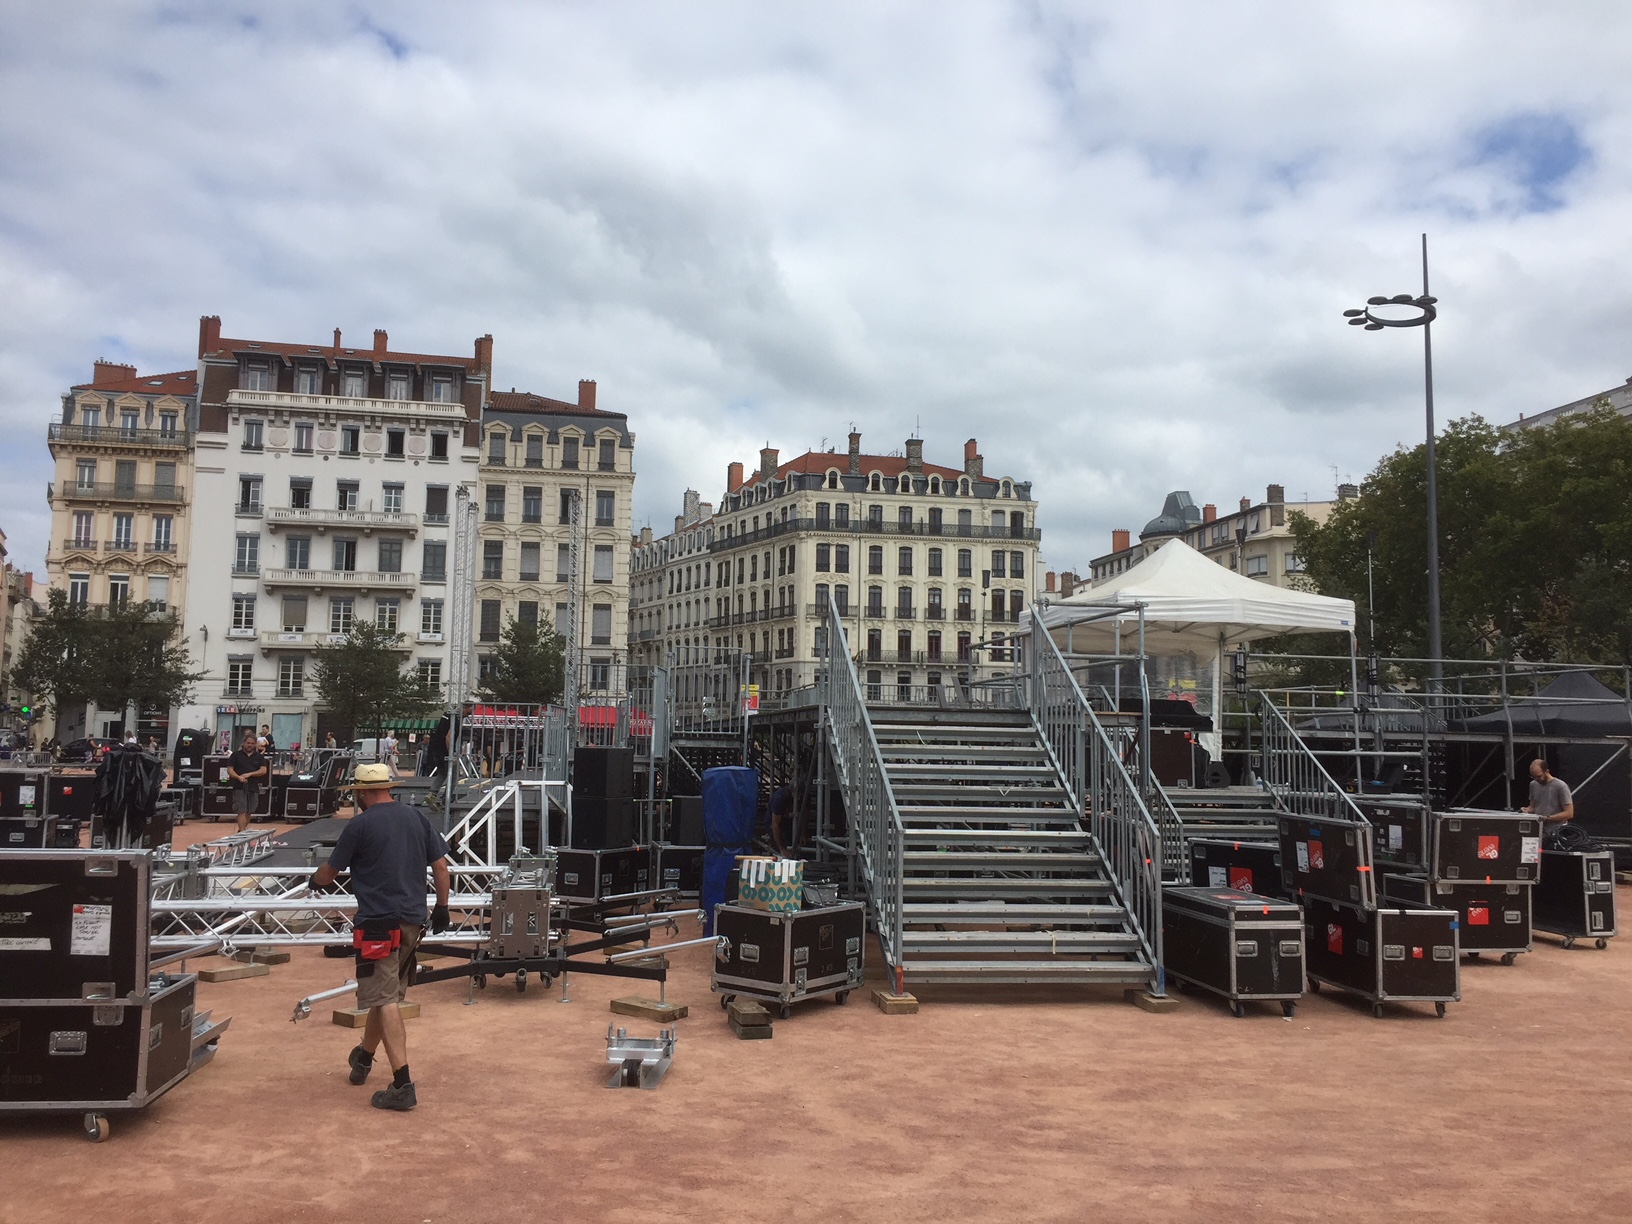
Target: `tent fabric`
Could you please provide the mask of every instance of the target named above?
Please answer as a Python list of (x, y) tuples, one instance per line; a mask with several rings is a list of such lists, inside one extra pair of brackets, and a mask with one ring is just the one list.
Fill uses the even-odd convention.
[(705, 914), (704, 935), (713, 934), (715, 907), (726, 900), (731, 874), (737, 855), (751, 852), (759, 806), (759, 773), (752, 767), (718, 767), (704, 770), (701, 776), (705, 848), (701, 901)]
[(1510, 723), (1516, 735), (1524, 733), (1566, 736), (1632, 736), (1632, 717), (1625, 697), (1604, 685), (1587, 671), (1564, 672), (1533, 697), (1519, 697), (1511, 701), (1507, 712), (1500, 711), (1448, 723), (1453, 730), (1505, 733)]
[(1147, 655), (1191, 653), (1212, 656), (1218, 651), (1221, 636), (1229, 646), (1293, 632), (1354, 632), (1354, 601), (1276, 587), (1244, 577), (1213, 562), (1177, 538), (1125, 572), (1040, 610), (1041, 620), (1058, 644), (1086, 653), (1111, 653), (1119, 624), (1124, 653), (1132, 648), (1129, 632), (1136, 633), (1139, 605), (1144, 607)]

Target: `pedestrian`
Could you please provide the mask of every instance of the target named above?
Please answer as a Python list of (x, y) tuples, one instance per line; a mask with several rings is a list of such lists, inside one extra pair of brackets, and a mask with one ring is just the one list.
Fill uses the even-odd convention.
[[(394, 800), (389, 766), (378, 763), (357, 766), (352, 786), (358, 811), (346, 824), (328, 860), (310, 878), (313, 889), (326, 889), (347, 869), (357, 904), (354, 932), (358, 1006), (369, 1011), (362, 1041), (348, 1056), (351, 1084), (365, 1084), (382, 1043), (393, 1074), (391, 1085), (374, 1093), (370, 1103), (378, 1109), (404, 1111), (417, 1107), (417, 1095), (409, 1070), (406, 1030), (397, 1005), (404, 1000), (413, 971), (415, 953), (427, 924), (434, 934), (447, 930), (449, 890), (448, 845), (422, 813)], [(437, 901), (427, 917), (425, 872), (430, 868)]]
[(1571, 790), (1565, 782), (1552, 774), (1546, 762), (1538, 757), (1531, 762), (1530, 771), (1529, 803), (1523, 807), (1522, 811), (1540, 816), (1544, 825), (1572, 821), (1575, 813)]
[(394, 731), (388, 731), (385, 738), (381, 743), (381, 758), (388, 765), (392, 779), (397, 776), (397, 762), (398, 744)]
[(238, 831), (242, 832), (248, 828), (250, 816), (258, 807), (260, 788), (271, 773), (267, 761), (260, 751), (256, 735), (252, 730), (245, 733), (241, 749), (230, 756), (227, 770), (229, 778), (235, 786), (234, 803)]
[(324, 749), (337, 749), (337, 742), (332, 730), (325, 734)]
[(260, 745), (263, 752), (270, 754), (276, 751), (276, 746), (269, 725), (263, 724), (259, 735)]
[(794, 826), (795, 791), (794, 783), (790, 780), (773, 792), (769, 805), (772, 841), (780, 855), (785, 858), (789, 856), (789, 845), (798, 846), (798, 831)]

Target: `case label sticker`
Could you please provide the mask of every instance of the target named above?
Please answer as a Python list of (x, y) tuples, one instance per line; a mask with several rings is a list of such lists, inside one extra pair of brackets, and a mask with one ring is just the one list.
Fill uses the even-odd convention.
[(1424, 949), (1420, 946), (1412, 946), (1412, 955), (1413, 959), (1424, 959)]
[(1343, 928), (1338, 924), (1328, 922), (1326, 930), (1326, 939), (1328, 952), (1335, 955), (1343, 954), (1344, 947)]
[(1228, 887), (1237, 891), (1248, 892), (1254, 891), (1254, 883), (1253, 874), (1251, 868), (1231, 866), (1229, 870), (1229, 876)]
[(52, 947), (48, 937), (0, 937), (0, 951), (40, 951), (49, 952)]
[(36, 799), (36, 785), (24, 784), (18, 787), (18, 801), (20, 806), (27, 807), (34, 806)]
[(1310, 859), (1309, 844), (1305, 842), (1296, 842), (1296, 854), (1299, 873), (1308, 873), (1310, 868)]
[(107, 956), (110, 952), (113, 905), (77, 904), (73, 906), (70, 943), (70, 956)]
[(1213, 888), (1225, 888), (1230, 887), (1228, 880), (1228, 872), (1226, 868), (1221, 866), (1208, 866), (1208, 887)]
[(1320, 841), (1310, 840), (1308, 844), (1308, 853), (1310, 868), (1315, 871), (1324, 869), (1323, 845)]
[[(1521, 862), (1527, 864), (1535, 864), (1540, 862), (1541, 841), (1540, 837), (1521, 837)], [(1596, 864), (1589, 864), (1589, 866), (1596, 866)]]
[(1479, 835), (1477, 849), (1477, 857), (1481, 860), (1494, 860), (1498, 858), (1500, 853), (1500, 837), (1495, 835)]
[(1467, 921), (1470, 926), (1490, 926), (1490, 911), (1488, 905), (1482, 904), (1470, 904), (1467, 913)]
[(1390, 851), (1400, 851), (1403, 847), (1403, 825), (1389, 825), (1388, 829), (1387, 846)]

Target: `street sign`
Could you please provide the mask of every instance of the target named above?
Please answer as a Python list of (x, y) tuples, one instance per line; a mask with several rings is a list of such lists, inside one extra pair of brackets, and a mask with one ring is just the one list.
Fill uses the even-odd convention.
[(746, 686), (743, 690), (742, 703), (742, 713), (746, 716), (756, 713), (760, 710), (760, 686), (751, 684)]

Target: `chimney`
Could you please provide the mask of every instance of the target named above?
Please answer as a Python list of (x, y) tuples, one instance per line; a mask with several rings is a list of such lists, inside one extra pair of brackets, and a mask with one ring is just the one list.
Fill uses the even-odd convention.
[(1051, 594), (1056, 592), (1057, 574), (1052, 571), (1045, 572), (1045, 591)]
[(133, 365), (111, 362), (99, 359), (93, 363), (93, 385), (99, 386), (111, 382), (134, 378), (137, 374), (137, 368)]
[(978, 452), (976, 439), (972, 438), (966, 441), (964, 452), (964, 474), (974, 479), (983, 477), (983, 458)]
[(861, 433), (853, 430), (849, 434), (849, 461), (848, 470), (851, 475), (859, 475), (861, 471)]
[(699, 502), (698, 515), (699, 520), (706, 520), (713, 517), (713, 503), (707, 502)]
[(1203, 523), (1211, 523), (1217, 520), (1217, 508), (1215, 504), (1209, 503), (1204, 505), (1202, 519)]
[(1359, 494), (1359, 486), (1353, 483), (1342, 483), (1337, 486), (1337, 497), (1339, 501), (1353, 500), (1358, 498)]
[(1059, 574), (1059, 592), (1062, 598), (1068, 598), (1074, 593), (1078, 578), (1073, 572), (1067, 571)]
[(908, 438), (906, 442), (906, 467), (909, 472), (920, 473), (923, 469), (923, 440), (916, 438)]
[(595, 380), (580, 379), (578, 386), (578, 407), (582, 410), (591, 412), (596, 411), (597, 385)]
[(700, 501), (698, 491), (688, 488), (684, 491), (683, 498), (682, 518), (688, 523), (695, 522), (697, 518)]
[(744, 470), (742, 462), (731, 462), (728, 466), (727, 493), (737, 490), (744, 482)]
[(221, 333), (221, 320), (219, 316), (204, 316), (200, 318), (199, 341), (199, 356), (218, 350)]
[(1271, 484), (1267, 486), (1267, 494), (1266, 499), (1269, 504), (1284, 504), (1285, 499), (1284, 490), (1284, 486), (1276, 484)]
[(1131, 529), (1114, 529), (1112, 533), (1112, 552), (1119, 552), (1127, 550), (1131, 543)]
[(342, 345), (342, 333), (340, 328), (336, 327), (333, 331), (333, 348), (338, 352)]
[(485, 374), (490, 374), (492, 367), (493, 337), (490, 333), (477, 338), (474, 343), (474, 356), (478, 370)]
[(639, 540), (642, 545), (650, 545), (654, 541), (653, 529), (648, 525), (642, 527), (639, 536)]
[(376, 353), (384, 353), (388, 351), (388, 335), (386, 330), (376, 328), (373, 334), (373, 351)]
[(778, 449), (766, 447), (760, 450), (760, 465), (759, 474), (762, 479), (770, 479), (774, 477), (778, 464)]
[(1250, 499), (1244, 496), (1240, 498), (1239, 505), (1239, 512), (1245, 512), (1250, 509)]

